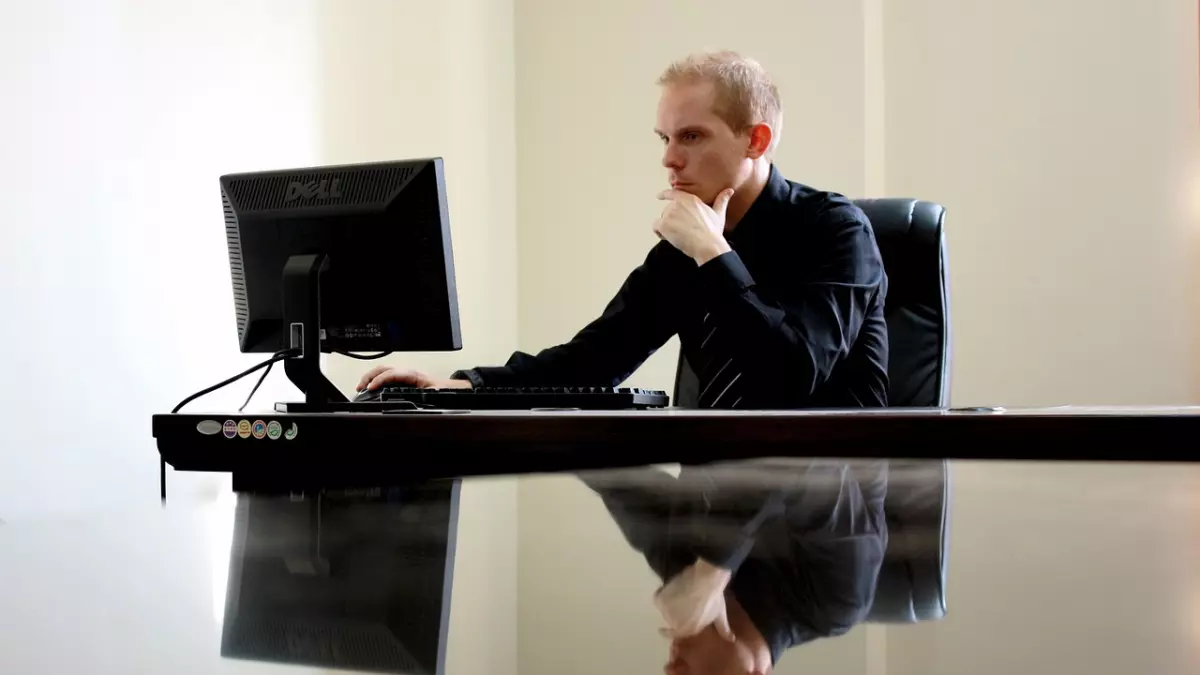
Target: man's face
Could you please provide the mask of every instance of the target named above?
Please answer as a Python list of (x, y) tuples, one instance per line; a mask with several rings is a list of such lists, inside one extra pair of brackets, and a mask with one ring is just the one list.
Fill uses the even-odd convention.
[(715, 90), (711, 82), (666, 85), (658, 107), (656, 131), (664, 143), (663, 165), (668, 169), (668, 178), (672, 188), (694, 194), (710, 206), (721, 191), (727, 188), (737, 189), (750, 173), (752, 163), (748, 156), (749, 134), (745, 131), (735, 132), (714, 112)]
[(665, 675), (752, 675), (754, 671), (754, 659), (746, 647), (730, 642), (719, 635), (713, 627), (709, 627), (693, 637), (673, 640), (671, 644), (669, 660), (664, 669)]

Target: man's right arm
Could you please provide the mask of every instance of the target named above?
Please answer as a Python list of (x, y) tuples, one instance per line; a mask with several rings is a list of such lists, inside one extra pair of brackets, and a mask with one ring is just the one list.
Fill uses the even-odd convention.
[(652, 249), (644, 262), (632, 272), (601, 314), (566, 343), (545, 349), (534, 355), (519, 351), (514, 353), (504, 366), (480, 367), (456, 372), (450, 377), (470, 381), (473, 386), (617, 386), (626, 379), (676, 332), (674, 305), (670, 298), (672, 292), (671, 275), (666, 271), (674, 251), (663, 243)]

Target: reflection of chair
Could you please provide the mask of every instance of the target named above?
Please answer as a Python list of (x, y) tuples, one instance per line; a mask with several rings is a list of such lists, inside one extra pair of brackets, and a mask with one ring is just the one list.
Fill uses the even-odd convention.
[(866, 621), (892, 623), (905, 623), (938, 619), (946, 613), (946, 598), (945, 594), (949, 525), (949, 480), (948, 461), (889, 461), (888, 491), (884, 509), (888, 527), (888, 544), (878, 577), (875, 598)]
[[(885, 312), (889, 336), (889, 407), (945, 407), (949, 405), (949, 370), (951, 349), (945, 239), (943, 230), (944, 210), (939, 204), (909, 199), (871, 199), (855, 201), (872, 223), (889, 280)], [(881, 622), (910, 622), (942, 618), (946, 611), (945, 588), (948, 539), (949, 482), (948, 461), (890, 461), (888, 493), (884, 506), (889, 530), (889, 543), (880, 572), (875, 600), (867, 620)]]

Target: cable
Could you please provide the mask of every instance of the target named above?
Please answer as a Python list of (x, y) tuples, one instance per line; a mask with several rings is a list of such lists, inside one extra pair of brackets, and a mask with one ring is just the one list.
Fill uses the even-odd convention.
[[(299, 354), (299, 349), (289, 349), (275, 353), (271, 358), (252, 367), (232, 377), (189, 396), (180, 402), (171, 412), (173, 414), (177, 413), (187, 404), (194, 400), (234, 382), (248, 375), (266, 367), (268, 372), (274, 363)], [(166, 499), (166, 476), (165, 461), (160, 455), (160, 497), (164, 506)], [(267, 373), (264, 373), (250, 394), (251, 398), (264, 380)], [(249, 396), (239, 412), (250, 402)]]
[(361, 360), (376, 360), (391, 355), (392, 351), (381, 352), (377, 354), (365, 355), (338, 351), (337, 354), (351, 358)]
[(298, 350), (290, 349), (275, 353), (271, 358), (217, 384), (189, 396), (179, 403), (172, 411), (173, 414), (177, 412), (188, 403), (198, 398), (230, 384), (252, 373), (297, 354)]
[(252, 389), (242, 405), (237, 409), (240, 414), (248, 405), (259, 388), (271, 371), (274, 361), (268, 363), (266, 368)]

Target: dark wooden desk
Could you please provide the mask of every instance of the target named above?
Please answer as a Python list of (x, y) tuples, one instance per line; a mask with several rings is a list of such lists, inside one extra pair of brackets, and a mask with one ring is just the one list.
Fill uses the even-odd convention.
[[(236, 475), (270, 477), (292, 484), (356, 483), (472, 475), (567, 471), (658, 463), (694, 463), (773, 456), (814, 456), (991, 460), (1137, 461), (1144, 462), (1196, 461), (1191, 442), (1200, 435), (1200, 407), (1060, 408), (1032, 409), (909, 409), (810, 411), (704, 411), (673, 409), (650, 411), (544, 411), (395, 414), (161, 414), (153, 417), (153, 431), (161, 455), (175, 470), (232, 472)], [(244, 420), (252, 427), (250, 435), (223, 432), (230, 421), (235, 427)]]

